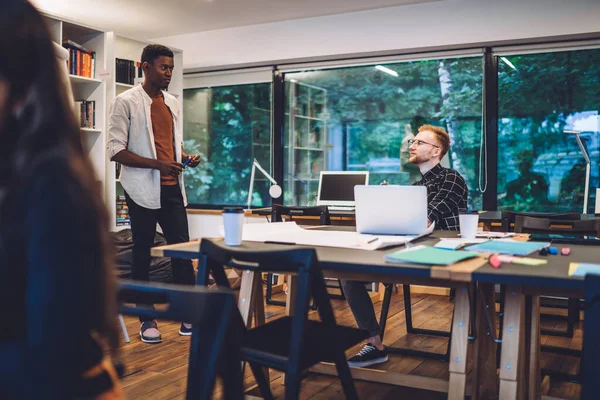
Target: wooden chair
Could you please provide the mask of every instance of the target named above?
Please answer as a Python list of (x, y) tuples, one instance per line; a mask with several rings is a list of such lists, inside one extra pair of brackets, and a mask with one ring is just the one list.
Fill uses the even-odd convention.
[[(365, 334), (357, 329), (337, 325), (318, 263), (315, 250), (311, 248), (282, 247), (272, 251), (252, 250), (253, 244), (233, 248), (209, 239), (203, 239), (200, 246), (198, 274), (198, 285), (205, 285), (210, 272), (218, 285), (228, 287), (228, 282), (224, 273), (224, 266), (242, 269), (257, 274), (268, 272), (277, 272), (296, 275), (297, 283), (293, 308), (293, 314), (250, 329), (243, 327), (242, 360), (247, 361), (250, 365), (262, 395), (266, 399), (273, 399), (269, 383), (262, 368), (266, 367), (285, 372), (286, 399), (298, 399), (303, 371), (322, 360), (335, 363), (345, 396), (356, 400), (357, 395), (344, 351), (365, 339)], [(320, 321), (308, 320), (310, 295), (318, 307)]]
[[(319, 217), (319, 225), (331, 225), (331, 221), (329, 212), (327, 206), (300, 207), (298, 206), (285, 206), (274, 204), (272, 207), (272, 211), (271, 222), (282, 222), (284, 216), (289, 218), (291, 221), (295, 217), (302, 216)], [(285, 306), (285, 301), (272, 300), (273, 280), (273, 274), (267, 274), (266, 293), (265, 297), (267, 304), (272, 305)], [(330, 288), (336, 289), (340, 291), (339, 295), (330, 293), (330, 297), (345, 300), (345, 297), (341, 288), (341, 284), (338, 279), (331, 279), (325, 278), (326, 282), (333, 281), (337, 282), (336, 286), (327, 286)]]
[(600, 369), (597, 364), (600, 357), (600, 275), (587, 275), (585, 279), (585, 316), (583, 336), (583, 349), (584, 353), (582, 361), (583, 373), (583, 377), (582, 400), (588, 400), (597, 399), (600, 392)]
[[(193, 329), (190, 346), (186, 399), (211, 399), (216, 375), (222, 376), (225, 399), (243, 399), (243, 381), (239, 362), (240, 356), (241, 330), (239, 326), (239, 317), (234, 296), (231, 291), (223, 288), (217, 290), (200, 287), (166, 284), (133, 282), (119, 284), (120, 311), (124, 314), (138, 316), (153, 316), (169, 320), (192, 323)], [(127, 306), (123, 302), (136, 303), (168, 303), (167, 310), (150, 308)]]

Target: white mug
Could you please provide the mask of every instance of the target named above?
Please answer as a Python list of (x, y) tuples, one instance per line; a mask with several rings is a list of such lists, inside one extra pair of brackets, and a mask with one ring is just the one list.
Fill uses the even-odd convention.
[(478, 222), (479, 215), (476, 213), (471, 213), (469, 214), (459, 214), (460, 233), (462, 238), (467, 239), (474, 239), (476, 236), (478, 228)]
[(243, 224), (244, 216), (244, 210), (240, 207), (227, 207), (223, 210), (224, 234), (224, 241), (226, 245), (231, 246), (237, 246), (241, 245), (242, 241)]

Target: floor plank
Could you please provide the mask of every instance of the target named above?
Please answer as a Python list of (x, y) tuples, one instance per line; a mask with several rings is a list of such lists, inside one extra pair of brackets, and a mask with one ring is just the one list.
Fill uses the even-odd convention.
[[(178, 333), (179, 323), (159, 321), (159, 327), (163, 336), (163, 343), (154, 345), (145, 344), (139, 340), (139, 322), (136, 318), (125, 316), (126, 327), (131, 337), (131, 343), (121, 345), (121, 359), (125, 365), (126, 373), (122, 381), (128, 399), (150, 398), (154, 400), (172, 400), (185, 398), (189, 341), (189, 337), (181, 337)], [(411, 334), (407, 333), (403, 298), (401, 294), (393, 294), (390, 304), (384, 344), (444, 353), (448, 343), (447, 338)], [(453, 307), (447, 296), (412, 294), (411, 299), (414, 327), (449, 330), (451, 322)], [(421, 400), (434, 400), (447, 398), (443, 393), (405, 388), (383, 384), (355, 381), (360, 399), (380, 399), (417, 398)], [(441, 361), (402, 356), (393, 354), (388, 362), (377, 368), (427, 377), (448, 378), (448, 364)], [(301, 399), (329, 399), (344, 398), (340, 383), (336, 377), (309, 373), (303, 381)], [(569, 373), (578, 372), (579, 363), (577, 358), (541, 353), (541, 366)], [(581, 394), (581, 385), (550, 380), (549, 396), (578, 400)], [(580, 349), (582, 340), (582, 322), (577, 322), (573, 339), (542, 335), (541, 343)], [(349, 326), (357, 326), (352, 314), (345, 300), (331, 300), (338, 324)], [(285, 390), (281, 372), (270, 370), (271, 391), (277, 399), (283, 399)], [(565, 322), (557, 320), (546, 319), (541, 322), (545, 329), (565, 330)], [(284, 307), (268, 305), (266, 311), (274, 314), (267, 322), (283, 316)], [(244, 387), (249, 388), (255, 386), (255, 380), (247, 367), (244, 376)], [(382, 308), (377, 293), (371, 293), (377, 316)], [(219, 382), (215, 387), (214, 398), (222, 398), (222, 388)], [(362, 347), (358, 344), (347, 352), (349, 357)], [(284, 300), (284, 292), (272, 296), (278, 300)], [(317, 311), (310, 311), (310, 319), (318, 319)], [(256, 388), (251, 394), (261, 396)]]

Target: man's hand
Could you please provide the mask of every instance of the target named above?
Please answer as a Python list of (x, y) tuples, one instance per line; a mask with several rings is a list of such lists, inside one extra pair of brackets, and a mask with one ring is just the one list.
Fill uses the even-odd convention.
[(190, 154), (192, 155), (188, 155), (188, 156), (191, 160), (187, 166), (194, 167), (198, 166), (201, 160), (200, 156), (197, 154)]
[(156, 160), (157, 162), (156, 169), (158, 169), (162, 175), (170, 175), (176, 177), (181, 173), (183, 166), (181, 163), (173, 161), (164, 161)]

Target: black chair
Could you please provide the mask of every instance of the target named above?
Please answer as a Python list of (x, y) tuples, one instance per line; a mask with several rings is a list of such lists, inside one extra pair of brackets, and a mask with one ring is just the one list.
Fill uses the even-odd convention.
[(513, 228), (515, 223), (518, 216), (527, 217), (542, 218), (546, 218), (562, 220), (567, 220), (572, 221), (581, 219), (581, 214), (576, 212), (562, 213), (538, 213), (522, 212), (518, 212), (507, 210), (503, 210), (501, 213), (502, 227), (502, 231), (507, 232), (517, 232)]
[(600, 369), (597, 365), (600, 355), (600, 275), (587, 275), (585, 279), (585, 315), (583, 337), (583, 347), (584, 353), (582, 361), (583, 370), (582, 373), (583, 377), (582, 400), (588, 400), (597, 399), (600, 392)]
[[(298, 206), (285, 206), (274, 204), (272, 208), (271, 222), (282, 222), (284, 216), (288, 217), (291, 221), (295, 217), (302, 216), (319, 217), (319, 225), (331, 225), (331, 221), (329, 212), (327, 206), (300, 207)], [(273, 274), (269, 273), (267, 276), (265, 300), (267, 304), (272, 305), (285, 306), (285, 301), (272, 300), (273, 280)], [(331, 279), (325, 278), (326, 282), (333, 281), (337, 282), (337, 286), (328, 286), (326, 287), (340, 290), (340, 295), (330, 293), (331, 298), (341, 299), (345, 300), (345, 297), (341, 288), (341, 284), (338, 279)]]
[[(292, 316), (287, 316), (249, 330), (243, 325), (242, 359), (249, 363), (262, 395), (266, 399), (273, 399), (270, 387), (263, 370), (266, 367), (285, 372), (286, 399), (295, 399), (299, 396), (302, 374), (309, 367), (321, 361), (335, 362), (346, 398), (356, 399), (357, 395), (344, 351), (365, 339), (366, 335), (357, 329), (337, 325), (318, 263), (315, 250), (311, 248), (279, 247), (275, 250), (255, 250), (265, 245), (245, 244), (237, 248), (227, 247), (221, 242), (203, 239), (200, 246), (198, 273), (198, 285), (206, 285), (209, 273), (213, 276), (217, 285), (228, 287), (229, 283), (224, 272), (224, 266), (254, 271), (255, 273), (278, 272), (297, 275), (297, 288)], [(308, 320), (309, 304), (311, 294), (318, 308), (320, 321)]]
[[(225, 399), (243, 399), (243, 380), (239, 363), (240, 359), (241, 331), (239, 324), (239, 314), (232, 292), (224, 288), (216, 290), (200, 287), (166, 284), (133, 282), (119, 284), (120, 313), (138, 316), (151, 316), (181, 322), (193, 323), (193, 329), (190, 346), (186, 399), (210, 399), (212, 395), (216, 376), (219, 375), (223, 381)], [(167, 310), (126, 306), (123, 302), (136, 303), (168, 303)]]

